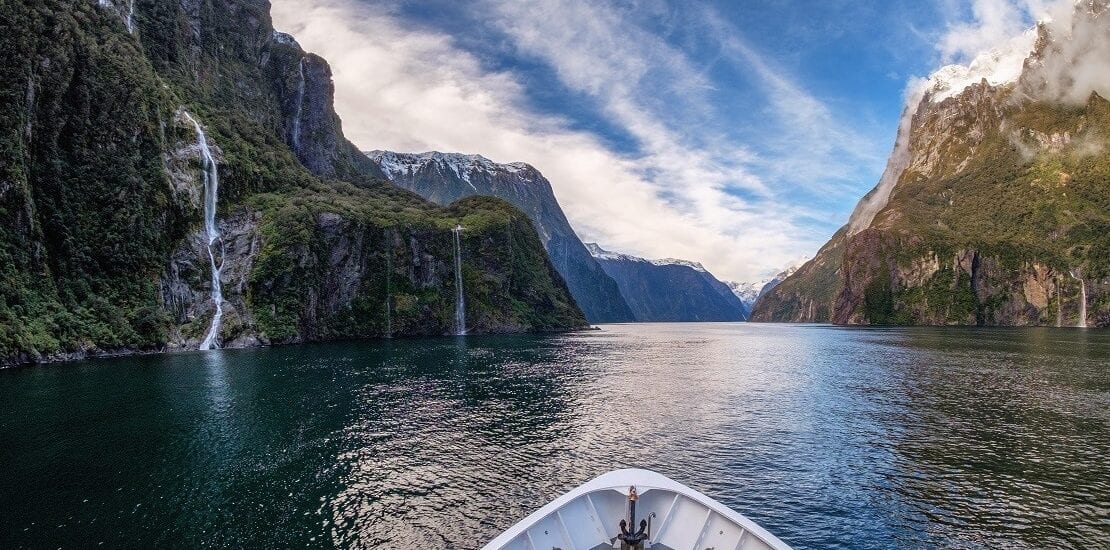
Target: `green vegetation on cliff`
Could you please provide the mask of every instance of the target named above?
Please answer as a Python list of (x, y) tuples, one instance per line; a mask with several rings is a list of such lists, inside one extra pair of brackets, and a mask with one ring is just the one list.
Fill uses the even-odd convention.
[(1110, 325), (1110, 289), (1105, 282), (1110, 276), (1110, 154), (1105, 136), (1110, 136), (1110, 102), (1094, 93), (1083, 106), (1011, 100), (1009, 90), (975, 87), (941, 105), (925, 104), (914, 124), (915, 163), (903, 173), (889, 201), (870, 228), (851, 236), (842, 228), (810, 263), (758, 302), (752, 318), (758, 320), (885, 324), (1079, 325), (1081, 277), (1087, 291), (1088, 323)]
[[(330, 103), (330, 81), (309, 81), (314, 109), (308, 148), (295, 153), (288, 144), (290, 76), (298, 73), (299, 47), (275, 39), (264, 0), (136, 1), (135, 33), (128, 33), (116, 9), (92, 1), (14, 0), (0, 4), (0, 149), (0, 363), (20, 362), (67, 353), (188, 347), (210, 322), (207, 261), (194, 247), (202, 218), (196, 137), (179, 113), (185, 109), (202, 124), (220, 164), (219, 217), (226, 277), (224, 284), (231, 312), (221, 339), (242, 344), (367, 336), (446, 333), (451, 323), (454, 285), (450, 226), (463, 223), (467, 308), (476, 332), (568, 329), (583, 326), (585, 321), (547, 260), (537, 236), (521, 213), (498, 201), (473, 199), (443, 209), (383, 182), (342, 134)], [(326, 63), (314, 57), (317, 73), (327, 77)]]
[(13, 2), (0, 3), (0, 47), (6, 54), (0, 66), (0, 220), (0, 357), (31, 351), (53, 353), (90, 345), (106, 348), (154, 346), (164, 337), (166, 320), (157, 302), (157, 275), (172, 246), (187, 231), (187, 214), (173, 200), (161, 163), (163, 144), (161, 127), (174, 102), (140, 52), (140, 48), (89, 2)]

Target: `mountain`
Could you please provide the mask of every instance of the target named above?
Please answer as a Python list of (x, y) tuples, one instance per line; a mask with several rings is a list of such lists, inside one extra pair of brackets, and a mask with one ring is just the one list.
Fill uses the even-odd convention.
[(770, 280), (762, 280), (755, 282), (726, 282), (732, 292), (745, 306), (750, 311), (752, 306), (760, 295), (762, 290)]
[(436, 152), (413, 154), (373, 151), (365, 154), (392, 183), (414, 192), (432, 202), (445, 205), (469, 196), (493, 196), (505, 200), (524, 211), (532, 220), (553, 263), (590, 322), (599, 323), (633, 321), (633, 315), (615, 283), (587, 251), (570, 225), (555, 197), (549, 182), (538, 170), (525, 163), (498, 164), (478, 155), (448, 154)]
[(586, 243), (585, 246), (609, 276), (615, 280), (637, 321), (647, 322), (666, 321), (743, 321), (747, 319), (748, 310), (728, 285), (718, 280), (699, 263), (673, 259), (652, 260), (606, 251), (595, 243)]
[(586, 321), (548, 259), (528, 216), (501, 200), (475, 197), (442, 208), (383, 181), (381, 172), (345, 138), (333, 107), (330, 71), (325, 61), (304, 52), (290, 36), (273, 32), (267, 0), (146, 1), (104, 0), (13, 0), (0, 5), (0, 177), (0, 366), (91, 355), (227, 346), (234, 347), (360, 337), (454, 333), (460, 312), (471, 332), (547, 331), (583, 327)]
[(870, 324), (1110, 326), (1110, 101), (1110, 0), (1080, 0), (1070, 14), (1045, 22), (1001, 48), (985, 52), (968, 66), (949, 66), (935, 73), (911, 99), (901, 122), (894, 150), (878, 186), (861, 200), (847, 225), (839, 230), (811, 261), (756, 303), (753, 320)]
[(726, 283), (732, 291), (744, 304), (750, 312), (758, 299), (773, 289), (779, 284), (799, 269), (805, 260), (801, 262), (794, 264), (778, 273), (775, 277), (755, 282), (728, 282)]
[(727, 282), (728, 286), (733, 292), (748, 309), (750, 311), (758, 299), (778, 286), (779, 283), (784, 281), (802, 266), (809, 259), (807, 258), (796, 263), (791, 263), (789, 267), (777, 273), (775, 277), (754, 282)]

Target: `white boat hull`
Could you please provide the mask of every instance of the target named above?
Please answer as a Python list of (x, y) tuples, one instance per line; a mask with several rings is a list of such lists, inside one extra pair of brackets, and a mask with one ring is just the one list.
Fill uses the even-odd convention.
[(620, 548), (621, 520), (629, 520), (629, 489), (634, 486), (638, 494), (636, 505), (636, 522), (648, 518), (651, 523), (644, 550), (790, 550), (789, 546), (747, 518), (697, 491), (654, 472), (637, 469), (613, 470), (568, 492), (532, 514), (488, 543), (483, 550), (594, 550)]

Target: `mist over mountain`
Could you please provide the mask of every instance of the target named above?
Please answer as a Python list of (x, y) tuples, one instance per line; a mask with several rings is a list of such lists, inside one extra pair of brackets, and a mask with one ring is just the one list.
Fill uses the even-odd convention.
[(1110, 101), (1110, 1), (1081, 0), (1001, 47), (981, 53), (970, 65), (943, 67), (913, 90), (899, 127), (896, 145), (879, 184), (861, 200), (850, 220), (805, 266), (757, 302), (752, 318), (761, 321), (820, 321), (853, 324), (925, 324), (1110, 326), (1110, 180)]

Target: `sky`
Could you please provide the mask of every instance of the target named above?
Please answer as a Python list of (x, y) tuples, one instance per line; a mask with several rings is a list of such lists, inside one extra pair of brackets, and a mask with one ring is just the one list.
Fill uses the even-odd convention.
[(1058, 0), (822, 0), (818, 1), (514, 0), (272, 0), (275, 26), (330, 62), (336, 86), (336, 106), (348, 138), (363, 150), (474, 152), (498, 162), (528, 162), (550, 179), (557, 198), (583, 242), (598, 242), (607, 249), (652, 258), (676, 257), (700, 262), (721, 279), (756, 282), (813, 253), (847, 220), (858, 199), (877, 183), (893, 144), (907, 90), (943, 64), (968, 62), (979, 52), (1021, 32)]

